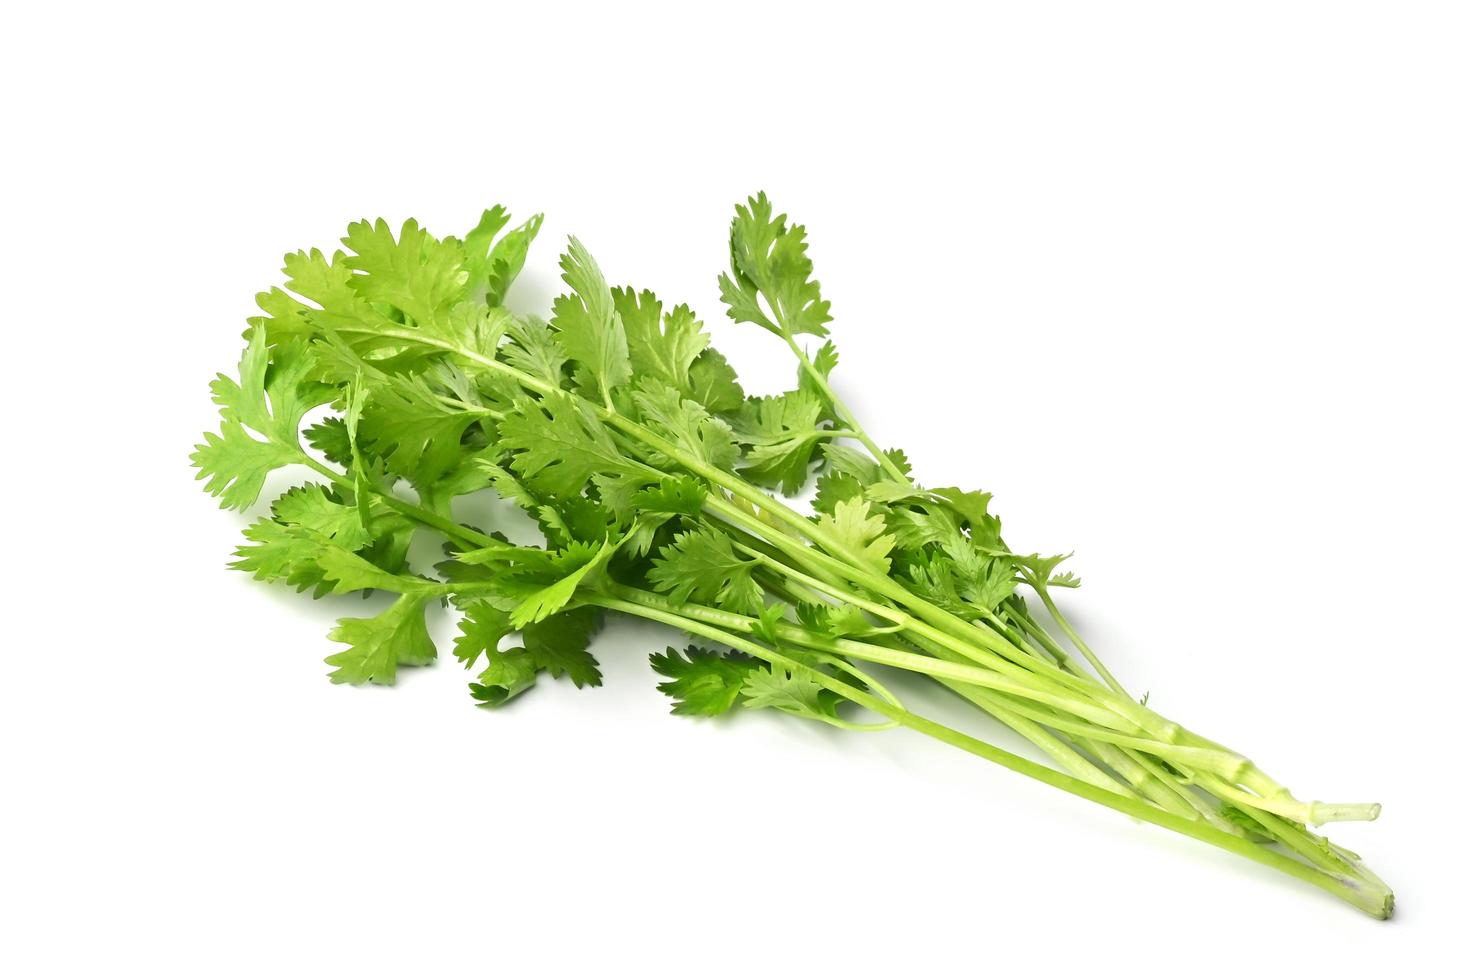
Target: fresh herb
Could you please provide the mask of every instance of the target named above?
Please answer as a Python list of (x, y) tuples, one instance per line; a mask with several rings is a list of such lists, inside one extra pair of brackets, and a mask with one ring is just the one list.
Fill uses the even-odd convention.
[[(466, 237), (436, 239), (411, 220), (396, 235), (384, 221), (351, 225), (340, 252), (287, 255), (285, 288), (262, 294), (236, 378), (219, 377), (211, 387), (222, 418), (192, 457), (207, 490), (229, 509), (251, 509), (273, 470), (305, 466), (314, 480), (286, 492), (247, 530), (234, 567), (318, 595), (369, 590), (394, 597), (378, 615), (340, 620), (330, 633), (333, 682), (385, 684), (436, 657), (425, 616), (446, 602), (461, 614), (454, 656), (477, 675), (470, 692), (481, 705), (501, 705), (548, 677), (596, 687), (602, 679), (588, 645), (609, 613), (666, 623), (697, 643), (650, 656), (676, 714), (707, 716), (763, 707), (852, 731), (905, 726), (1095, 802), (1234, 852), (1316, 885), (1379, 918), (1390, 914), (1393, 894), (1355, 856), (1308, 829), (1326, 821), (1375, 819), (1378, 805), (1303, 802), (1242, 756), (1161, 717), (1117, 683), (1058, 607), (1055, 591), (1079, 586), (1059, 556), (1020, 553), (1006, 543), (988, 494), (918, 485), (902, 452), (881, 449), (829, 383), (839, 355), (828, 339), (811, 352), (801, 338), (827, 338), (831, 314), (808, 258), (805, 233), (759, 195), (738, 207), (720, 291), (732, 321), (754, 324), (781, 339), (798, 366), (796, 387), (776, 396), (749, 397), (688, 306), (666, 307), (650, 293), (609, 286), (590, 253), (574, 239), (560, 262), (567, 288), (546, 322), (501, 306), (540, 225), (540, 216), (510, 230), (505, 210), (492, 208)], [(877, 667), (930, 677), (1034, 744), (1053, 765), (1029, 760), (909, 711), (883, 683)], [(519, 507), (538, 525), (546, 544), (529, 548), (456, 518), (453, 500), (487, 488)], [(412, 569), (405, 555), (417, 532), (437, 534), (447, 556), (434, 570)], [(792, 495), (817, 478), (812, 515), (802, 513), (769, 491)]]

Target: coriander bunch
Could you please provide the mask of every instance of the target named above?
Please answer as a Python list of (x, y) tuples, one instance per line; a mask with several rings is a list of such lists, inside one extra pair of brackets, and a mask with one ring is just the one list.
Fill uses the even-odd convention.
[[(795, 387), (777, 396), (748, 396), (690, 307), (665, 305), (648, 291), (612, 287), (576, 238), (559, 260), (567, 288), (545, 321), (501, 305), (542, 223), (539, 216), (513, 228), (505, 210), (493, 207), (464, 238), (435, 238), (410, 220), (396, 234), (384, 221), (351, 224), (340, 251), (288, 254), (284, 286), (260, 295), (236, 378), (219, 376), (211, 387), (222, 418), (192, 457), (206, 488), (230, 509), (252, 508), (274, 469), (305, 466), (312, 479), (282, 494), (247, 531), (232, 567), (316, 595), (377, 591), (394, 598), (377, 616), (340, 619), (328, 638), (342, 648), (327, 658), (334, 682), (392, 684), (399, 670), (435, 660), (426, 611), (447, 605), (460, 616), (453, 654), (476, 678), (469, 691), (483, 706), (500, 706), (547, 677), (595, 687), (602, 677), (588, 646), (609, 613), (662, 622), (695, 641), (650, 655), (675, 714), (705, 716), (765, 708), (854, 732), (906, 727), (1064, 790), (1254, 860), (1314, 885), (1379, 918), (1390, 914), (1393, 893), (1351, 854), (1310, 829), (1330, 821), (1375, 819), (1377, 804), (1332, 804), (1299, 798), (1244, 756), (1155, 713), (1121, 686), (1059, 608), (1055, 592), (1080, 585), (1060, 555), (1026, 553), (1007, 544), (987, 493), (918, 484), (903, 453), (880, 448), (829, 383), (839, 359), (803, 232), (759, 194), (737, 208), (720, 293), (730, 319), (771, 332), (795, 359)], [(1045, 764), (910, 711), (884, 682), (898, 670), (939, 683), (1034, 744)], [(489, 488), (535, 520), (544, 544), (530, 547), (456, 517), (455, 499)], [(407, 546), (421, 532), (440, 537), (446, 558), (431, 570), (410, 567)], [(784, 502), (816, 479), (811, 514)]]

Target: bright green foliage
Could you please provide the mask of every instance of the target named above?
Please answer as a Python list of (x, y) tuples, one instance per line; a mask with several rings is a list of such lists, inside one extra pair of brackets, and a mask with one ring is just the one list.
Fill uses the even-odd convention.
[(496, 653), (502, 639), (511, 632), (510, 618), (507, 612), (486, 601), (472, 601), (465, 605), (460, 623), (460, 631), (453, 643), (453, 651), (456, 659), (469, 669), (473, 667), (482, 656)]
[(390, 470), (405, 477), (417, 486), (428, 486), (456, 466), (462, 455), (461, 441), (467, 427), (477, 420), (477, 414), (454, 407), (435, 393), (423, 376), (405, 377), (394, 376), (373, 387), (364, 408), (357, 436), (383, 458)]
[(693, 518), (699, 515), (707, 497), (707, 490), (698, 480), (686, 476), (662, 479), (658, 485), (639, 491), (632, 500), (633, 506), (640, 511), (652, 515), (682, 515)]
[[(301, 251), (285, 257), (285, 286), (260, 294), (237, 375), (210, 385), (221, 418), (192, 456), (206, 489), (230, 509), (251, 509), (274, 472), (290, 464), (314, 472), (310, 482), (286, 491), (248, 527), (231, 567), (317, 596), (366, 592), (391, 603), (375, 615), (341, 619), (331, 633), (333, 682), (392, 684), (400, 668), (434, 661), (429, 617), (459, 616), (452, 652), (475, 676), (472, 698), (492, 708), (520, 696), (546, 675), (584, 689), (603, 683), (590, 645), (610, 611), (659, 622), (710, 643), (649, 657), (675, 715), (718, 716), (737, 707), (766, 708), (850, 731), (905, 726), (1141, 819), (1217, 844), (1311, 882), (1378, 916), (1389, 912), (1391, 893), (1350, 855), (1305, 828), (1332, 819), (1373, 818), (1375, 806), (1303, 802), (1243, 758), (1158, 715), (1113, 678), (1058, 607), (1051, 590), (1078, 586), (1062, 555), (1021, 554), (1008, 546), (986, 492), (921, 486), (900, 450), (882, 451), (829, 383), (840, 357), (832, 339), (807, 354), (801, 335), (827, 337), (831, 313), (815, 279), (804, 232), (759, 194), (738, 208), (729, 237), (731, 268), (719, 281), (729, 317), (776, 333), (798, 371), (793, 391), (749, 399), (693, 310), (632, 289), (610, 289), (590, 253), (574, 238), (559, 263), (569, 292), (555, 301), (550, 322), (502, 306), (542, 219), (514, 226), (504, 208), (491, 207), (464, 238), (435, 238), (410, 219), (395, 233), (385, 220), (352, 224), (339, 252)], [(889, 687), (895, 670), (934, 680), (1035, 747), (1042, 764), (910, 712)], [(525, 522), (500, 526), (507, 511), (456, 500), (487, 489), (532, 520), (542, 540), (524, 544)], [(409, 557), (416, 535), (435, 535), (446, 554), (430, 574)], [(817, 477), (811, 515), (802, 514), (762, 488), (793, 496)]]
[(526, 647), (538, 668), (557, 678), (567, 676), (578, 688), (601, 685), (602, 677), (595, 660), (586, 647), (601, 624), (600, 609), (581, 606), (538, 621), (527, 628), (523, 635)]
[(426, 325), (435, 322), (451, 304), (463, 295), (468, 278), (462, 248), (452, 239), (441, 241), (430, 236), (412, 218), (404, 223), (397, 240), (387, 222), (381, 219), (374, 222), (361, 221), (350, 225), (343, 242), (352, 252), (345, 261), (346, 266), (359, 274), (349, 281), (360, 296), (372, 303), (386, 304), (400, 310), (415, 324)]
[(709, 526), (702, 526), (697, 529), (679, 534), (672, 544), (663, 549), (649, 572), (649, 580), (657, 590), (669, 593), (677, 602), (695, 601), (738, 612), (755, 612), (761, 609), (763, 590), (752, 578), (758, 562), (737, 555), (728, 536)]
[(555, 497), (566, 497), (578, 494), (596, 474), (615, 476), (637, 474), (637, 467), (616, 445), (611, 435), (587, 404), (565, 397), (551, 397), (538, 401), (523, 399), (501, 425), (501, 444), (513, 454), (511, 469), (535, 491)]
[(632, 369), (639, 377), (655, 379), (690, 395), (688, 384), (691, 367), (709, 344), (709, 338), (689, 307), (681, 304), (662, 316), (662, 303), (648, 290), (636, 294), (631, 287), (612, 291), (614, 306), (626, 331)]
[(871, 512), (871, 505), (860, 497), (837, 504), (832, 515), (827, 514), (819, 515), (817, 523), (829, 540), (833, 540), (843, 553), (861, 566), (883, 575), (889, 571), (889, 555), (895, 544), (895, 538), (885, 532), (886, 524), (883, 516)]
[(823, 405), (809, 392), (799, 389), (781, 395), (747, 399), (736, 421), (737, 438), (748, 448), (742, 475), (758, 485), (779, 487), (784, 494), (795, 494), (807, 481), (817, 447), (822, 437), (819, 425)]
[[(828, 332), (824, 325), (830, 320), (829, 303), (821, 298), (818, 282), (812, 279), (813, 265), (806, 253), (805, 229), (801, 226), (789, 226), (785, 215), (775, 215), (766, 194), (759, 194), (738, 208), (731, 235), (732, 274), (720, 276), (721, 294), (732, 318), (740, 322), (752, 322), (777, 333), (788, 335), (809, 334), (825, 336)], [(759, 300), (759, 296), (767, 302), (765, 312)]]
[(493, 307), (500, 304), (512, 282), (522, 269), (530, 246), (541, 227), (543, 215), (537, 215), (499, 238), (494, 237), (510, 221), (510, 214), (498, 205), (485, 211), (475, 229), (466, 235), (464, 243), (464, 262), (468, 281), (473, 287), (482, 284), (486, 287), (485, 302)]
[(533, 317), (517, 317), (509, 321), (506, 332), (511, 341), (500, 351), (507, 363), (516, 369), (541, 381), (556, 385), (562, 383), (564, 366), (569, 358), (550, 326), (543, 321)]
[(578, 240), (570, 239), (568, 251), (562, 257), (563, 279), (574, 291), (555, 300), (552, 324), (563, 348), (573, 360), (588, 372), (606, 403), (612, 391), (630, 380), (632, 373), (629, 349), (623, 324), (603, 276), (595, 262)]
[(836, 718), (839, 699), (819, 683), (813, 671), (801, 668), (793, 669), (773, 665), (767, 668), (755, 670), (748, 675), (742, 693), (745, 698), (744, 705), (751, 708), (773, 708), (811, 720), (826, 721)]
[(659, 690), (673, 698), (671, 712), (678, 715), (717, 716), (729, 711), (740, 696), (749, 676), (760, 666), (758, 661), (736, 655), (725, 655), (692, 645), (687, 647), (683, 656), (672, 646), (663, 653), (650, 654), (650, 663), (657, 673), (670, 679), (657, 685)]
[(478, 682), (470, 685), (471, 695), (481, 704), (488, 707), (495, 707), (503, 704), (529, 688), (535, 683), (539, 669), (529, 652), (519, 646), (504, 651), (491, 653), (488, 657), (488, 664), (478, 677)]
[(730, 425), (710, 415), (700, 403), (683, 397), (675, 388), (653, 379), (641, 380), (634, 392), (633, 398), (643, 422), (655, 432), (691, 456), (720, 469), (729, 470), (741, 455)]
[(325, 662), (336, 668), (329, 676), (334, 683), (361, 684), (367, 682), (382, 684), (394, 684), (399, 666), (423, 666), (434, 661), (436, 651), (425, 625), (424, 613), (425, 599), (424, 595), (403, 595), (381, 614), (371, 618), (343, 618), (329, 635), (331, 641), (348, 645), (348, 649), (328, 657)]
[(274, 357), (267, 352), (265, 327), (254, 328), (241, 361), (237, 381), (220, 374), (211, 387), (222, 418), (220, 433), (207, 433), (191, 458), (210, 494), (220, 497), (223, 508), (243, 510), (255, 503), (268, 475), (275, 469), (299, 460), (298, 429), (304, 413), (331, 397), (331, 388), (308, 381), (312, 368), (311, 352), (300, 341), (287, 341), (276, 349)]
[(512, 610), (510, 618), (513, 626), (519, 629), (545, 619), (565, 607), (583, 581), (602, 567), (614, 550), (614, 543), (607, 541), (597, 547), (581, 542), (574, 542), (557, 557), (557, 570), (564, 574), (554, 582), (528, 596)]

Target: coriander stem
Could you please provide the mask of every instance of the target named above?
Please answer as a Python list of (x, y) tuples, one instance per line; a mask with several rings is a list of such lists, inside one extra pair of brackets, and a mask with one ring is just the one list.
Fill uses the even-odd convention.
[(1126, 697), (1130, 696), (1124, 687), (1119, 683), (1075, 630), (1068, 620), (1064, 617), (1055, 604), (1045, 585), (1035, 582), (1031, 583), (1050, 614), (1072, 643), (1088, 661), (1103, 680), (1113, 689)]
[(781, 335), (799, 362), (803, 371), (829, 400), (840, 420), (862, 444), (880, 466), (895, 480), (907, 485), (911, 485), (911, 480), (879, 447), (869, 436), (858, 422), (856, 417), (834, 391), (825, 376), (816, 367), (784, 325)]
[[(892, 719), (906, 727), (1064, 791), (1247, 858), (1322, 889), (1379, 919), (1388, 917), (1393, 900), (1390, 892), (1348, 875), (1333, 874), (1220, 830), (1202, 821), (1168, 812), (1134, 797), (1110, 790), (1058, 771), (891, 704), (820, 672), (807, 672), (821, 686), (873, 712)], [(669, 625), (788, 669), (803, 670), (802, 665), (766, 647), (716, 627), (667, 611), (604, 595), (590, 596), (589, 603)]]

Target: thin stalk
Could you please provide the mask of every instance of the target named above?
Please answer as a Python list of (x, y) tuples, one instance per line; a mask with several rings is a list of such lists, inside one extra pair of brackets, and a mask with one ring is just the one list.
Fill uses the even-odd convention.
[[(386, 505), (402, 514), (439, 531), (454, 541), (483, 547), (500, 543), (496, 539), (466, 527), (448, 517), (401, 499), (392, 493), (376, 486), (369, 486), (369, 490)], [(352, 492), (356, 490), (354, 481), (317, 461), (298, 447), (301, 462), (340, 487)]]
[(828, 399), (842, 423), (851, 430), (853, 437), (861, 443), (881, 467), (895, 480), (907, 485), (911, 485), (911, 480), (879, 447), (858, 422), (856, 417), (831, 387), (826, 377), (818, 370), (785, 327), (781, 334), (808, 377)]
[(1112, 689), (1125, 696), (1130, 696), (1124, 687), (1119, 683), (1059, 610), (1045, 586), (1033, 582), (1033, 587), (1052, 617), (1072, 643), (1087, 660), (1099, 675)]
[[(1385, 918), (1391, 910), (1391, 894), (1349, 875), (1330, 873), (1242, 838), (1220, 831), (1204, 822), (1168, 812), (1132, 796), (1122, 794), (1063, 773), (896, 706), (818, 671), (807, 671), (816, 683), (861, 707), (891, 719), (911, 729), (1069, 793), (1239, 855), (1313, 885), (1378, 918)], [(678, 614), (605, 595), (590, 596), (590, 603), (667, 625), (727, 646), (790, 670), (804, 670), (801, 664), (744, 637)]]

